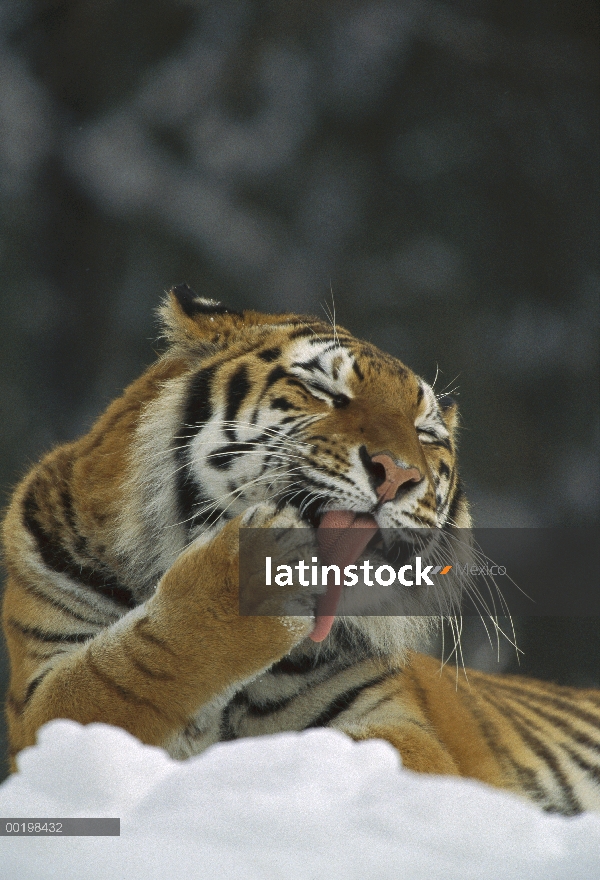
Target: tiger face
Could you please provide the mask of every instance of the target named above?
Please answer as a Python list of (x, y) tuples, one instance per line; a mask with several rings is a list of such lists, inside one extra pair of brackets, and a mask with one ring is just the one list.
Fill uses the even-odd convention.
[[(272, 498), (295, 505), (314, 526), (326, 510), (347, 509), (372, 513), (381, 527), (441, 527), (448, 520), (453, 486), (452, 441), (450, 429), (430, 387), (401, 365), (345, 335), (333, 340), (323, 325), (287, 333), (279, 329), (268, 332), (259, 351), (242, 350), (223, 367), (218, 387), (213, 393), (213, 404), (199, 424), (192, 411), (199, 404), (195, 393), (190, 399), (190, 418), (183, 427), (189, 476), (214, 506), (212, 518), (224, 511), (236, 516), (251, 504)], [(383, 466), (373, 461), (380, 455), (387, 455), (400, 467), (417, 473), (389, 503), (381, 504), (376, 489), (384, 476)], [(204, 371), (194, 379), (203, 386), (211, 377)]]
[[(184, 402), (174, 447), (178, 465), (178, 506), (190, 533), (241, 513), (251, 505), (268, 500), (294, 505), (311, 525), (317, 526), (326, 510), (349, 510), (371, 514), (381, 528), (442, 528), (446, 525), (469, 525), (455, 464), (457, 409), (452, 398), (437, 399), (431, 387), (396, 359), (344, 331), (307, 317), (228, 313), (218, 305), (194, 296), (188, 289), (175, 288), (169, 308), (167, 323), (175, 331), (176, 346), (199, 356), (185, 380)], [(385, 501), (378, 490), (394, 466), (410, 474)]]

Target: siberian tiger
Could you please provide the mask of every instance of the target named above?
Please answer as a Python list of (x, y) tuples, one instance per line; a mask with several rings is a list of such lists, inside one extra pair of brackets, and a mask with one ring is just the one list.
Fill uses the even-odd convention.
[(351, 527), (363, 519), (373, 528), (448, 529), (469, 526), (470, 517), (456, 467), (457, 408), (397, 360), (340, 329), (310, 317), (234, 312), (181, 286), (173, 288), (160, 310), (169, 346), (164, 354), (108, 408), (85, 437), (50, 451), (18, 486), (4, 523), (5, 560), (8, 573), (2, 615), (12, 670), (7, 705), (12, 768), (18, 751), (35, 742), (37, 728), (55, 717), (116, 725), (182, 759), (220, 740), (331, 725), (356, 739), (383, 737), (397, 748), (406, 767), (422, 772), (468, 776), (527, 797), (545, 809), (570, 814), (600, 807), (600, 694), (521, 678), (469, 672), (467, 682), (416, 649), (428, 623), (421, 617), (328, 617), (318, 612), (319, 591), (303, 595), (305, 613), (295, 616), (241, 616), (238, 605), (239, 527), (316, 529), (324, 522)]

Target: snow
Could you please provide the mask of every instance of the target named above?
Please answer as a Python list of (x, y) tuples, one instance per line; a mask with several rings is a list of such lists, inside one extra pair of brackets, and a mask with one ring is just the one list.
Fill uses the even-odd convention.
[(600, 816), (588, 814), (569, 819), (545, 814), (522, 800), (472, 781), (415, 774), (401, 767), (397, 753), (385, 741), (354, 742), (335, 730), (313, 730), (220, 744), (185, 762), (174, 761), (161, 749), (143, 745), (122, 730), (97, 723), (86, 727), (60, 719), (41, 728), (37, 745), (20, 753), (19, 771), (0, 787), (0, 817), (44, 817), (115, 816), (121, 819), (121, 837), (0, 838), (2, 877), (6, 880), (60, 880), (178, 878), (186, 876), (208, 880), (439, 880), (579, 880), (600, 878)]

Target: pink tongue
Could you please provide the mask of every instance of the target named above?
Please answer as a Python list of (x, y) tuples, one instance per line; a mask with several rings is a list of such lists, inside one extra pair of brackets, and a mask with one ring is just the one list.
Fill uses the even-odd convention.
[[(322, 559), (325, 565), (339, 565), (343, 579), (343, 568), (347, 565), (353, 564), (360, 556), (378, 527), (373, 517), (366, 514), (356, 514), (354, 511), (329, 511), (324, 515), (317, 532), (317, 538)], [(333, 623), (342, 588), (341, 584), (336, 586), (334, 572), (328, 572), (327, 593), (318, 600), (315, 627), (309, 637), (316, 642), (322, 642), (329, 633)]]

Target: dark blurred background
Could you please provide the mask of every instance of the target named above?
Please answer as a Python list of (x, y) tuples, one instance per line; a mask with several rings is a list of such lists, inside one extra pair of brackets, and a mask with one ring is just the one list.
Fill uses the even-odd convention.
[[(103, 407), (153, 359), (157, 332), (152, 313), (165, 289), (180, 281), (234, 306), (322, 313), (333, 289), (338, 322), (402, 359), (440, 390), (456, 388), (463, 418), (462, 470), (477, 526), (587, 526), (598, 518), (598, 137), (598, 15), (595, 0), (381, 0), (272, 0), (2, 0), (0, 7), (0, 268), (3, 324), (0, 373), (1, 481), (5, 494), (43, 451), (86, 430)], [(514, 649), (504, 640), (498, 661), (477, 621), (465, 621), (465, 661), (486, 669), (516, 670), (570, 684), (600, 684), (598, 620), (517, 620), (522, 659), (517, 668)]]

